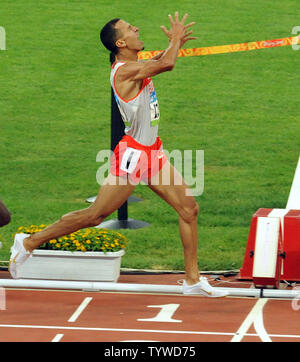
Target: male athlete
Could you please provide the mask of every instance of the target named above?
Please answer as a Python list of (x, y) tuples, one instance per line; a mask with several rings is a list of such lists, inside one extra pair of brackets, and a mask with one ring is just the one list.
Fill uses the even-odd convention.
[[(173, 69), (175, 65), (179, 50), (187, 41), (195, 38), (191, 37), (193, 22), (186, 25), (187, 13), (180, 22), (177, 11), (174, 18), (169, 14), (171, 26), (169, 31), (162, 25), (162, 29), (169, 39), (169, 45), (167, 49), (148, 61), (144, 62), (138, 61), (138, 52), (144, 49), (143, 43), (139, 38), (139, 29), (121, 19), (114, 19), (105, 25), (101, 31), (100, 36), (102, 42), (107, 49), (114, 54), (116, 59), (111, 71), (111, 83), (117, 103), (125, 125), (125, 135), (115, 149), (111, 162), (110, 173), (100, 189), (96, 200), (90, 207), (64, 215), (61, 219), (40, 232), (29, 236), (25, 234), (17, 234), (11, 251), (10, 270), (12, 276), (17, 279), (19, 266), (26, 260), (32, 251), (43, 243), (83, 228), (97, 226), (108, 216), (122, 205), (128, 198), (140, 181), (146, 181), (150, 188), (175, 209), (179, 217), (180, 234), (184, 250), (185, 269), (186, 273), (183, 289), (183, 294), (199, 294), (211, 297), (221, 297), (227, 294), (211, 287), (206, 278), (199, 278), (199, 273), (197, 259), (197, 217), (199, 208), (194, 198), (188, 192), (188, 187), (178, 172), (169, 162), (162, 149), (162, 143), (158, 136), (159, 109), (155, 91), (151, 77)], [(161, 180), (170, 180), (167, 185)]]
[(7, 225), (10, 222), (11, 218), (10, 213), (9, 211), (1, 200), (0, 201), (0, 227)]

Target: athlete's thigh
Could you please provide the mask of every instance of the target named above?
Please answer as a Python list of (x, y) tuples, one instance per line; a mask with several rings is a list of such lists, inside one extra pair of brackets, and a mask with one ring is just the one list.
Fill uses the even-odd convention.
[(128, 198), (134, 190), (135, 185), (131, 183), (126, 178), (122, 177), (114, 176), (111, 174), (109, 174), (102, 186), (101, 186), (96, 199), (94, 203), (90, 206), (90, 210), (99, 215), (107, 216), (119, 208)]
[(168, 160), (158, 174), (151, 179), (149, 183), (149, 188), (157, 194), (169, 204), (176, 210), (179, 211), (183, 208), (189, 208), (195, 206), (195, 200), (193, 196), (188, 196), (192, 194), (191, 193), (188, 186), (179, 172)]

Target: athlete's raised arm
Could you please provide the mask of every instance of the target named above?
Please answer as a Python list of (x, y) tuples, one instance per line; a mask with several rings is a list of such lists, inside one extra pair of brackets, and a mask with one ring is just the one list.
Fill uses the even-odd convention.
[[(189, 36), (193, 33), (190, 29), (195, 23), (193, 22), (186, 25), (184, 24), (188, 16), (186, 13), (180, 22), (178, 12), (176, 12), (174, 18), (169, 14), (169, 18), (171, 25), (170, 30), (167, 30), (165, 26), (160, 26), (169, 39), (169, 46), (165, 51), (145, 62), (135, 62), (137, 61), (127, 62), (120, 71), (118, 76), (123, 80), (130, 79), (128, 80), (136, 81), (151, 77), (166, 71), (169, 71), (173, 69), (175, 65), (179, 50), (188, 40), (197, 39)], [(122, 61), (122, 51), (127, 51), (128, 47), (128, 36), (126, 41), (119, 39), (116, 43), (119, 49), (119, 53), (117, 56), (118, 61)], [(133, 28), (133, 29), (138, 37), (138, 28)]]

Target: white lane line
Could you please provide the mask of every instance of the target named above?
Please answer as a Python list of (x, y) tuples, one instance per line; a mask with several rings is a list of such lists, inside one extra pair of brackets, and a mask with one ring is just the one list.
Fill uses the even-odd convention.
[(263, 309), (261, 309), (260, 312), (254, 320), (254, 327), (259, 336), (263, 342), (272, 342), (272, 341), (269, 335), (265, 329), (263, 321)]
[[(155, 330), (133, 329), (126, 329), (108, 328), (86, 327), (55, 326), (31, 325), (24, 325), (4, 324), (0, 324), (0, 328), (18, 328), (37, 329), (64, 330), (87, 331), (99, 331), (122, 332), (126, 332), (153, 333), (176, 334), (185, 334), (208, 335), (214, 335), (235, 336), (237, 333), (223, 332), (196, 331), (164, 330)], [(269, 334), (270, 337), (285, 338), (295, 338), (300, 339), (300, 335), (274, 334)], [(258, 335), (254, 333), (245, 333), (244, 336), (258, 337)]]
[(33, 325), (20, 325), (4, 324), (0, 324), (0, 328), (18, 328), (41, 329), (50, 329), (65, 330), (88, 331), (109, 331), (116, 332), (151, 333), (177, 334), (185, 334), (208, 335), (217, 335), (232, 336), (236, 333), (224, 332), (195, 331), (175, 330), (162, 330), (140, 329), (131, 329), (111, 328), (89, 327), (82, 327), (60, 326), (55, 326)]
[(64, 335), (65, 334), (58, 334), (53, 338), (52, 342), (59, 342)]
[(68, 322), (75, 322), (80, 315), (91, 301), (92, 299), (92, 297), (86, 297), (73, 314), (69, 319)]
[(270, 338), (265, 330), (263, 325), (263, 321), (262, 312), (264, 307), (268, 300), (268, 298), (264, 298), (262, 299), (258, 299), (258, 300), (244, 321), (232, 339), (231, 342), (240, 342), (244, 337), (252, 324), (254, 324), (254, 326), (258, 334), (262, 341), (266, 341), (266, 339), (271, 342)]

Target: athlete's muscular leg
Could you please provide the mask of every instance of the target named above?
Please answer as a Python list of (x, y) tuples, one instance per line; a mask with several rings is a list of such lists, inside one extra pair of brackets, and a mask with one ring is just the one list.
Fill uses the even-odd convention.
[(30, 252), (45, 242), (71, 233), (83, 228), (97, 226), (108, 216), (120, 207), (128, 198), (133, 191), (135, 186), (125, 181), (120, 181), (120, 178), (110, 174), (100, 189), (95, 202), (88, 208), (72, 212), (65, 215), (59, 220), (42, 231), (32, 235), (24, 240), (24, 247)]
[(148, 186), (155, 192), (176, 210), (179, 216), (179, 224), (180, 234), (184, 250), (185, 267), (186, 275), (186, 280), (188, 284), (193, 284), (199, 282), (199, 273), (197, 255), (198, 240), (197, 233), (197, 218), (199, 211), (199, 207), (193, 196), (187, 196), (188, 187), (179, 172), (167, 161), (160, 173), (153, 177)]

